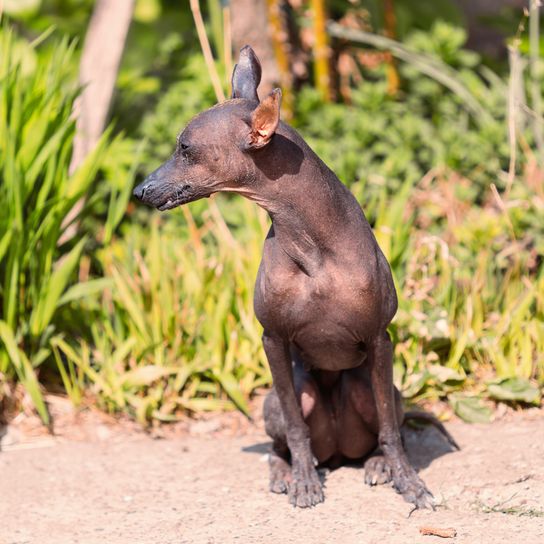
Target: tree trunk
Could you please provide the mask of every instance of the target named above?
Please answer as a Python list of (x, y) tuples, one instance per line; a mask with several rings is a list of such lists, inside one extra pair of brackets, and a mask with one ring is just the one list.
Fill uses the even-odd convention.
[[(105, 128), (108, 114), (112, 99), (120, 63), (132, 17), (134, 6), (134, 0), (97, 0), (93, 12), (85, 39), (80, 65), (79, 81), (83, 88), (82, 92), (74, 104), (74, 115), (76, 119), (76, 132), (73, 143), (73, 148), (69, 171), (72, 174), (98, 142)], [(81, 198), (68, 213), (63, 222), (64, 232), (57, 243), (61, 245), (76, 235), (78, 222), (77, 218), (84, 205), (84, 198)]]
[(107, 117), (112, 99), (120, 63), (134, 8), (134, 0), (97, 0), (85, 39), (80, 68), (80, 82), (83, 87), (82, 93), (77, 100), (74, 109), (77, 121), (70, 171), (73, 172), (97, 143), (106, 125)]

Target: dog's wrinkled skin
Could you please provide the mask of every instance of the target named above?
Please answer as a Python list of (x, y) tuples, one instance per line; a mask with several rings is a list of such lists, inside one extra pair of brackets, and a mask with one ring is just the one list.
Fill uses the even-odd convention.
[[(260, 65), (252, 49), (246, 45), (234, 70), (232, 99), (203, 112), (192, 120), (179, 136), (174, 156), (134, 189), (134, 196), (163, 211), (223, 191), (238, 193), (256, 202), (270, 214), (272, 225), (264, 244), (263, 256), (256, 282), (254, 304), (256, 315), (264, 329), (263, 342), (274, 380), (274, 393), (271, 402), (277, 402), (281, 408), (281, 425), (272, 431), (277, 455), (274, 460), (287, 477), (277, 479), (277, 490), (286, 491), (293, 506), (308, 507), (324, 500), (322, 485), (314, 466), (311, 440), (314, 434), (329, 431), (311, 427), (311, 414), (304, 417), (296, 390), (294, 366), (304, 369), (308, 377), (307, 400), (301, 403), (314, 406), (315, 411), (323, 401), (322, 390), (342, 390), (337, 384), (346, 382), (346, 387), (368, 387), (360, 419), (354, 422), (341, 415), (336, 420), (339, 425), (358, 425), (357, 433), (347, 432), (345, 448), (354, 448), (353, 455), (374, 450), (376, 432), (383, 458), (376, 468), (383, 479), (390, 477), (396, 490), (417, 507), (431, 507), (433, 502), (432, 496), (405, 456), (399, 431), (400, 417), (392, 380), (392, 345), (386, 330), (397, 309), (397, 298), (389, 266), (357, 201), (335, 175), (315, 154), (296, 131), (279, 120), (281, 93), (278, 88), (259, 103), (257, 92), (261, 71)], [(318, 459), (328, 453), (326, 439), (323, 452), (315, 452)], [(336, 440), (338, 433), (331, 433), (328, 440)], [(289, 451), (290, 466), (284, 462)]]

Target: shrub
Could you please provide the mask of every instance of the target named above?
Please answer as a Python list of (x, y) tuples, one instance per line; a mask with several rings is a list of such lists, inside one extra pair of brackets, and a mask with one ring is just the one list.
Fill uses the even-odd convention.
[[(59, 310), (85, 295), (103, 288), (102, 280), (77, 284), (77, 272), (81, 256), (90, 238), (81, 223), (97, 210), (97, 205), (111, 193), (113, 211), (125, 207), (129, 193), (122, 183), (130, 185), (129, 172), (125, 170), (117, 181), (122, 186), (112, 187), (97, 182), (97, 174), (106, 161), (109, 138), (105, 135), (95, 149), (72, 175), (68, 174), (74, 131), (72, 116), (73, 103), (78, 93), (77, 85), (69, 73), (70, 61), (74, 48), (65, 41), (58, 43), (47, 60), (39, 56), (33, 47), (18, 39), (9, 25), (0, 29), (0, 209), (0, 340), (0, 379), (18, 378), (29, 393), (44, 422), (48, 422), (48, 414), (38, 385), (36, 369), (51, 356), (50, 338), (58, 331)], [(81, 198), (85, 202), (70, 236), (66, 237), (68, 213)], [(106, 230), (110, 233), (120, 219), (118, 213), (112, 213), (107, 222)], [(68, 320), (78, 321), (77, 312), (73, 312)], [(119, 150), (118, 141), (114, 146)]]

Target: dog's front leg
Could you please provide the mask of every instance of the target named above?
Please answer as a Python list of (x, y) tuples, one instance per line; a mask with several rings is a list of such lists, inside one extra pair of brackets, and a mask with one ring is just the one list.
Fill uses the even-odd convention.
[(289, 486), (288, 494), (290, 503), (299, 507), (310, 507), (323, 501), (324, 497), (321, 483), (316, 470), (314, 466), (310, 443), (309, 429), (303, 419), (301, 409), (297, 401), (294, 385), (292, 364), (288, 343), (280, 337), (269, 335), (265, 332), (263, 339), (264, 348), (271, 370), (275, 388), (279, 399), (286, 427), (286, 433), (287, 443), (291, 454), (292, 472), (292, 480)]
[(371, 380), (376, 404), (379, 427), (379, 443), (392, 474), (393, 484), (398, 493), (402, 494), (405, 500), (412, 503), (418, 508), (432, 508), (434, 504), (433, 497), (406, 457), (402, 443), (396, 413), (396, 404), (394, 395), (392, 359), (393, 355), (393, 347), (388, 334), (384, 332), (369, 344), (369, 358), (371, 366)]

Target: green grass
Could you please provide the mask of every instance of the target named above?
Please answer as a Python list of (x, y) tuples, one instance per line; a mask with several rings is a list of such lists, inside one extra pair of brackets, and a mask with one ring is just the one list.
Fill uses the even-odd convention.
[[(261, 330), (252, 310), (252, 291), (268, 220), (255, 205), (238, 197), (197, 204), (201, 223), (197, 226), (190, 205), (168, 215), (152, 214), (150, 222), (142, 227), (133, 224), (122, 238), (99, 253), (109, 285), (98, 302), (89, 305), (92, 335), (74, 346), (72, 341), (52, 340), (72, 367), (72, 378), (65, 383), (68, 391), (75, 389), (74, 376), (82, 388), (88, 383), (102, 406), (111, 411), (127, 411), (143, 422), (153, 418), (169, 422), (185, 412), (238, 408), (247, 412), (247, 401), (255, 388), (272, 383), (260, 341)], [(517, 403), (538, 403), (544, 378), (544, 278), (541, 265), (534, 265), (531, 252), (516, 252), (519, 242), (528, 247), (538, 243), (537, 232), (522, 232), (515, 210), (537, 211), (541, 203), (529, 192), (507, 201), (509, 217), (493, 206), (474, 207), (469, 201), (453, 203), (469, 211), (434, 224), (436, 232), (429, 235), (426, 214), (436, 212), (437, 195), (445, 178), (423, 192), (413, 185), (391, 197), (384, 195), (369, 212), (376, 220), (375, 233), (391, 264), (399, 292), (400, 309), (390, 329), (395, 341), (395, 377), (405, 397), (415, 400), (449, 399), (456, 413), (470, 421), (487, 421), (492, 413), (481, 399), (494, 399)], [(447, 201), (440, 212), (446, 216), (453, 202)]]
[[(75, 228), (75, 236), (61, 241), (68, 226), (64, 220), (75, 204), (90, 192), (93, 198), (87, 199), (77, 220), (84, 221), (96, 208), (97, 200), (111, 193), (113, 213), (106, 219), (106, 231), (111, 233), (121, 218), (115, 211), (126, 206), (129, 193), (126, 189), (112, 190), (102, 185), (102, 190), (95, 192), (97, 175), (109, 152), (115, 152), (116, 143), (111, 143), (107, 133), (74, 173), (67, 175), (74, 130), (71, 107), (79, 91), (69, 72), (70, 62), (74, 49), (66, 40), (60, 42), (46, 61), (38, 58), (33, 44), (28, 44), (17, 37), (9, 26), (0, 27), (0, 175), (0, 346), (0, 379), (18, 379), (31, 397), (43, 421), (48, 424), (49, 418), (38, 381), (37, 369), (51, 357), (50, 339), (57, 329), (59, 312), (67, 303), (97, 291), (101, 286), (100, 279), (77, 284), (77, 274), (81, 256), (90, 238), (84, 228)], [(126, 170), (118, 181), (132, 183)]]
[[(162, 219), (155, 213), (146, 226), (132, 226), (124, 237), (101, 251), (98, 256), (109, 284), (98, 303), (87, 308), (91, 325), (89, 339), (83, 339), (75, 346), (60, 338), (53, 339), (61, 369), (61, 353), (71, 365), (72, 373), (64, 376), (67, 390), (76, 392), (76, 400), (82, 396), (76, 385), (90, 384), (101, 405), (111, 411), (126, 410), (143, 422), (152, 417), (168, 422), (185, 412), (238, 408), (248, 414), (247, 399), (256, 388), (270, 383), (270, 374), (261, 347), (261, 330), (254, 317), (252, 305), (253, 282), (258, 268), (261, 244), (265, 234), (266, 222), (261, 211), (246, 201), (235, 206), (244, 224), (244, 237), (234, 237), (215, 204), (211, 203), (200, 226), (196, 226), (189, 207), (183, 209), (184, 224), (176, 218)], [(84, 382), (75, 380), (75, 376), (84, 376)]]
[[(396, 373), (406, 383), (405, 394), (415, 399), (433, 399), (449, 397), (458, 413), (467, 419), (487, 417), (484, 406), (475, 402), (474, 395), (515, 402), (538, 403), (540, 399), (539, 386), (544, 385), (544, 297), (544, 272), (538, 256), (542, 225), (537, 218), (544, 200), (527, 188), (521, 179), (512, 197), (503, 201), (506, 212), (498, 209), (491, 192), (487, 196), (488, 204), (479, 207), (455, 197), (446, 178), (435, 183), (423, 192), (413, 194), (414, 226), (411, 230), (405, 266), (395, 270), (400, 288), (400, 306), (394, 325), (397, 358)], [(470, 396), (451, 395), (460, 390), (468, 390)], [(430, 213), (442, 219), (435, 218), (430, 229), (428, 222)]]
[[(52, 57), (41, 56), (5, 26), (0, 35), (0, 296), (0, 381), (21, 381), (45, 423), (49, 418), (40, 381), (46, 371), (62, 385), (76, 406), (92, 399), (106, 411), (127, 413), (145, 425), (152, 420), (173, 421), (187, 413), (235, 409), (248, 413), (248, 402), (255, 389), (272, 383), (252, 305), (253, 287), (269, 221), (261, 209), (240, 197), (197, 202), (163, 216), (140, 207), (125, 215), (136, 163), (131, 142), (121, 137), (112, 141), (107, 133), (94, 152), (72, 176), (67, 174), (74, 131), (71, 110), (78, 91), (67, 70), (73, 48), (63, 41), (53, 49)], [(387, 96), (381, 82), (366, 82), (354, 92), (354, 106), (316, 104), (311, 92), (300, 94), (298, 127), (357, 196), (391, 265), (399, 294), (400, 308), (390, 328), (395, 344), (395, 380), (406, 398), (416, 401), (446, 399), (459, 416), (471, 421), (490, 420), (493, 400), (521, 406), (540, 403), (544, 377), (544, 222), (544, 174), (527, 144), (532, 137), (519, 138), (525, 147), (511, 191), (504, 191), (508, 150), (504, 115), (485, 128), (473, 125), (463, 113), (465, 105), (434, 81), (423, 80), (406, 69), (406, 98), (396, 101)], [(167, 152), (169, 133), (180, 129), (172, 119), (185, 118), (210, 99), (207, 87), (197, 88), (195, 97), (176, 113), (179, 91), (192, 96), (191, 80), (167, 93), (157, 117), (148, 117), (145, 126), (153, 143), (147, 150), (147, 170)], [(452, 54), (461, 67), (457, 77), (480, 98), (487, 87), (467, 74), (468, 57), (455, 49)], [(87, 195), (74, 235), (63, 243), (64, 219), (75, 202)], [(505, 104), (497, 83), (489, 91), (489, 109), (494, 113)]]

